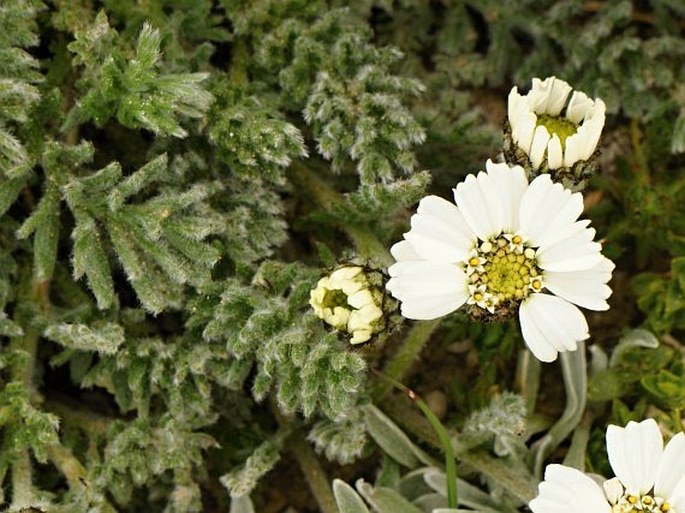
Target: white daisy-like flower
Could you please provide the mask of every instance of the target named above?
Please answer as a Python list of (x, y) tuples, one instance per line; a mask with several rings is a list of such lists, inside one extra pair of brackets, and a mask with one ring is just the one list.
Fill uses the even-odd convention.
[(629, 512), (660, 513), (685, 513), (685, 434), (681, 432), (674, 436), (664, 448), (662, 436), (657, 424), (652, 418), (638, 423), (631, 421), (623, 428), (611, 424), (607, 429), (606, 438), (609, 461), (617, 477), (605, 481), (602, 487), (591, 477), (576, 469), (562, 465), (555, 464), (547, 466), (544, 481), (540, 483), (538, 496), (530, 502), (529, 506), (533, 513), (625, 513)]
[(528, 184), (523, 168), (487, 161), (486, 172), (468, 176), (454, 191), (456, 205), (436, 196), (427, 196), (420, 201), (417, 212), (411, 219), (411, 230), (390, 250), (397, 262), (388, 269), (391, 277), (386, 287), (401, 303), (401, 313), (406, 318), (423, 320), (441, 317), (463, 306), (472, 317), (484, 320), (504, 320), (518, 314), (524, 339), (536, 358), (547, 362), (555, 360), (559, 352), (576, 350), (578, 342), (589, 338), (588, 326), (583, 314), (576, 305), (593, 310), (606, 310), (611, 290), (607, 285), (615, 265), (601, 254), (601, 244), (594, 242), (595, 230), (588, 227), (589, 221), (577, 221), (583, 209), (582, 196), (552, 182), (548, 175), (541, 175)]
[(574, 91), (567, 106), (567, 99), (573, 88), (567, 83), (555, 77), (550, 77), (543, 80), (536, 78), (532, 79), (532, 88), (527, 95), (520, 95), (516, 86), (512, 88), (508, 98), (508, 119), (514, 144), (528, 156), (533, 169), (538, 169), (546, 157), (548, 169), (571, 168), (576, 162), (588, 160), (596, 150), (605, 121), (606, 106), (600, 98), (593, 100), (581, 91)]
[(358, 344), (366, 342), (383, 327), (382, 292), (376, 288), (371, 286), (362, 267), (350, 265), (345, 265), (319, 280), (316, 287), (310, 293), (310, 304), (316, 315), (336, 329), (347, 332), (351, 337), (350, 344)]

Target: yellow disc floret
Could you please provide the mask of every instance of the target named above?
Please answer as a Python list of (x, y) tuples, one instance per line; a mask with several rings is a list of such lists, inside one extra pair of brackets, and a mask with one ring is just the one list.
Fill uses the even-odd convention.
[(566, 139), (577, 132), (578, 126), (565, 117), (559, 116), (554, 116), (547, 114), (538, 114), (537, 119), (536, 126), (543, 126), (546, 128), (550, 135), (556, 134), (559, 138), (562, 148), (564, 148)]
[[(512, 306), (517, 305), (531, 293), (543, 291), (544, 283), (535, 259), (536, 253), (533, 248), (525, 246), (525, 239), (522, 235), (514, 233), (505, 233), (483, 242), (471, 252), (464, 263), (470, 283), (469, 288), (470, 294), (467, 304), (486, 310), (492, 314), (506, 312), (513, 311)], [(472, 308), (469, 313), (479, 316), (479, 311)]]

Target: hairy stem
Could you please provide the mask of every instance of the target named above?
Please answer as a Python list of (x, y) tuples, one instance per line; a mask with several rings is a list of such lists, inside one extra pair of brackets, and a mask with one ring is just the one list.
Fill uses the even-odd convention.
[(317, 502), (322, 513), (338, 513), (337, 504), (330, 485), (330, 480), (327, 476), (322, 468), (316, 455), (308, 443), (305, 441), (300, 432), (296, 432), (290, 439), (292, 453), (296, 459)]
[[(329, 212), (334, 205), (344, 202), (343, 197), (317, 176), (311, 170), (299, 163), (295, 163), (288, 168), (288, 174), (290, 181), (300, 189), (304, 191), (322, 208)], [(385, 265), (393, 264), (393, 260), (388, 250), (374, 235), (362, 227), (342, 222), (338, 227), (345, 232), (356, 247), (359, 253), (364, 257), (376, 260)]]
[(535, 411), (535, 406), (539, 389), (541, 369), (541, 364), (539, 360), (533, 356), (529, 349), (521, 350), (519, 354), (516, 379), (518, 392), (525, 398), (525, 402), (526, 412), (531, 413)]
[[(486, 452), (479, 450), (465, 450), (458, 445), (458, 438), (452, 437), (452, 442), (455, 447), (456, 459), (471, 469), (479, 472), (498, 483), (523, 502), (527, 503), (537, 495), (536, 486), (536, 480), (531, 475), (521, 475), (520, 471), (510, 468), (505, 461), (492, 457)], [(414, 410), (408, 408), (396, 398), (385, 400), (382, 405), (383, 411), (394, 421), (418, 439), (438, 449), (443, 448), (440, 439), (426, 419)]]
[[(31, 284), (30, 292), (25, 299), (26, 303), (18, 308), (17, 317), (18, 324), (24, 327), (25, 336), (14, 339), (10, 347), (12, 351), (21, 351), (26, 355), (26, 359), (14, 368), (12, 374), (12, 379), (23, 384), (31, 401), (35, 403), (40, 402), (40, 396), (34, 386), (33, 380), (35, 368), (37, 347), (40, 333), (33, 321), (33, 316), (37, 303), (40, 314), (44, 315), (50, 310), (49, 293), (50, 282), (33, 280)], [(12, 499), (14, 505), (31, 504), (35, 499), (35, 492), (32, 479), (32, 465), (28, 450), (23, 450), (12, 464)]]
[(12, 466), (12, 502), (15, 507), (20, 507), (32, 505), (36, 500), (36, 496), (32, 480), (32, 467), (29, 455), (27, 451), (22, 451), (17, 457)]
[(87, 432), (93, 438), (106, 434), (110, 426), (114, 419), (99, 415), (70, 402), (68, 399), (55, 398), (49, 397), (43, 405), (46, 410), (55, 414), (64, 422)]
[[(415, 323), (405, 338), (403, 343), (391, 357), (382, 372), (389, 378), (401, 382), (411, 366), (415, 362), (423, 348), (430, 338), (431, 335), (439, 325), (439, 320), (419, 322)], [(376, 401), (383, 398), (393, 387), (392, 383), (387, 380), (379, 380), (374, 387), (372, 394)]]
[(82, 482), (85, 478), (87, 474), (85, 467), (73, 455), (70, 450), (58, 444), (48, 447), (48, 456), (50, 460), (66, 479), (71, 488), (83, 486)]

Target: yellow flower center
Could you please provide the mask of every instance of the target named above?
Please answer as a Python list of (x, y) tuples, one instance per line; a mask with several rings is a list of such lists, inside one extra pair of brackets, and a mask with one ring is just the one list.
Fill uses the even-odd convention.
[(642, 495), (637, 495), (626, 493), (612, 506), (612, 513), (626, 513), (630, 512), (657, 513), (676, 513), (664, 498), (654, 495), (650, 493)]
[(348, 306), (347, 300), (348, 296), (340, 289), (326, 289), (324, 297), (321, 303), (323, 308), (330, 308), (332, 309), (338, 306), (347, 308)]
[(550, 135), (556, 134), (559, 138), (563, 150), (565, 147), (565, 140), (570, 136), (576, 133), (578, 126), (566, 118), (558, 116), (552, 116), (548, 114), (538, 114), (537, 119), (536, 126), (543, 126), (546, 128)]
[(470, 313), (477, 316), (479, 311), (486, 310), (492, 314), (504, 312), (517, 305), (531, 293), (541, 291), (544, 287), (540, 269), (536, 266), (535, 249), (524, 246), (523, 236), (516, 234), (502, 234), (482, 243), (478, 248), (473, 250), (465, 262), (467, 275), (469, 276), (471, 295), (467, 303), (471, 308)]

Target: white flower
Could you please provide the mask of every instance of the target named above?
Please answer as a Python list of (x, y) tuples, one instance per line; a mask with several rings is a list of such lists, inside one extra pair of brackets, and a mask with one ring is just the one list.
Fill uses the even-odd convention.
[(588, 227), (589, 221), (576, 221), (583, 209), (582, 196), (552, 182), (548, 175), (540, 175), (528, 185), (523, 168), (487, 161), (487, 172), (468, 176), (454, 191), (456, 205), (436, 196), (423, 197), (411, 222), (411, 230), (390, 250), (397, 262), (389, 268), (390, 278), (386, 288), (401, 302), (402, 315), (411, 319), (435, 319), (464, 306), (471, 317), (502, 320), (518, 313), (524, 339), (537, 358), (543, 361), (554, 361), (559, 351), (575, 351), (578, 342), (589, 337), (585, 316), (575, 305), (594, 310), (606, 310), (611, 290), (607, 285), (615, 265), (601, 254), (601, 244), (594, 242), (595, 230)]
[(316, 315), (335, 328), (351, 334), (350, 343), (355, 344), (367, 342), (382, 326), (383, 311), (380, 307), (382, 303), (382, 294), (376, 287), (371, 287), (362, 267), (347, 265), (338, 268), (329, 275), (321, 278), (314, 289), (310, 293), (310, 303)]
[(532, 82), (532, 88), (528, 94), (523, 96), (518, 93), (517, 87), (513, 87), (508, 98), (508, 118), (513, 142), (527, 154), (534, 169), (539, 169), (546, 155), (548, 169), (569, 168), (579, 161), (588, 160), (595, 151), (605, 122), (605, 103), (600, 99), (592, 100), (581, 91), (574, 91), (562, 117), (561, 113), (573, 88), (567, 83), (554, 77), (550, 77), (542, 81), (535, 77)]
[(625, 428), (613, 425), (608, 426), (606, 437), (609, 460), (616, 477), (605, 482), (602, 488), (589, 476), (576, 469), (556, 464), (547, 466), (544, 481), (540, 483), (538, 496), (530, 502), (529, 506), (533, 513), (613, 513), (636, 512), (685, 513), (685, 434), (681, 432), (674, 436), (664, 449), (662, 436), (656, 422), (651, 418), (638, 423), (630, 421)]

